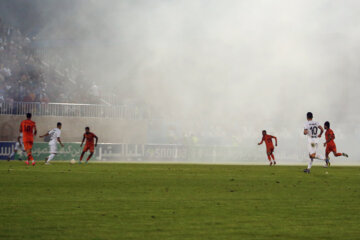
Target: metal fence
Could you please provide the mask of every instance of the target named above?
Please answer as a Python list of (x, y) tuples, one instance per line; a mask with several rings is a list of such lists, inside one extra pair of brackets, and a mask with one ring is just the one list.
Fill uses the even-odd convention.
[(146, 119), (146, 112), (143, 108), (136, 106), (116, 105), (118, 106), (110, 105), (84, 104), (60, 103), (50, 103), (28, 102), (2, 102), (0, 105), (0, 115), (24, 115), (29, 112), (36, 116), (52, 116), (75, 117), (83, 117), (106, 118), (113, 118), (131, 120), (142, 120)]

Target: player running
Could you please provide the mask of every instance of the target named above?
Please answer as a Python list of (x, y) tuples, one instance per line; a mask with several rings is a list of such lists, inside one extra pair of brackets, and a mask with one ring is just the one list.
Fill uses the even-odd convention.
[[(314, 159), (322, 160), (325, 161), (325, 158), (319, 154), (317, 154), (317, 151), (319, 139), (322, 135), (324, 130), (321, 125), (317, 122), (313, 120), (313, 115), (310, 111), (307, 114), (307, 122), (305, 123), (304, 130), (304, 135), (308, 135), (308, 148), (310, 161), (309, 162), (307, 169), (304, 169), (304, 172), (309, 173), (312, 166), (313, 160)], [(318, 133), (319, 128), (320, 129), (320, 133), (318, 135)]]
[(32, 161), (32, 165), (33, 167), (36, 163), (32, 155), (33, 140), (35, 135), (37, 134), (36, 124), (35, 122), (31, 120), (32, 115), (31, 113), (27, 113), (26, 115), (27, 119), (21, 122), (19, 132), (23, 134), (23, 141), (25, 150), (27, 153), (27, 161), (25, 162), (28, 166), (29, 165), (29, 161)]
[[(94, 147), (96, 147), (98, 142), (98, 138), (94, 133), (90, 132), (90, 128), (88, 127), (86, 127), (85, 130), (85, 132), (83, 136), (82, 142), (80, 146), (81, 148), (83, 144), (85, 139), (86, 139), (86, 142), (81, 155), (79, 163), (81, 163), (83, 157), (86, 151), (87, 153), (88, 149), (90, 151), (90, 155), (88, 157), (86, 161), (87, 164), (88, 162), (92, 156), (94, 152)], [(96, 139), (95, 146), (94, 143), (94, 137)]]
[(326, 142), (324, 143), (324, 147), (326, 147), (325, 153), (326, 155), (326, 162), (327, 166), (330, 166), (330, 160), (329, 155), (332, 151), (334, 155), (336, 157), (342, 156), (347, 157), (348, 157), (348, 154), (344, 153), (337, 153), (336, 145), (334, 141), (335, 137), (335, 135), (332, 129), (330, 129), (330, 124), (327, 120), (324, 124), (325, 131), (326, 129), (325, 136)]
[(50, 155), (45, 160), (45, 164), (49, 165), (51, 160), (54, 158), (57, 153), (57, 142), (59, 142), (62, 147), (64, 147), (63, 143), (62, 143), (60, 138), (61, 134), (62, 123), (58, 121), (57, 126), (57, 127), (49, 131), (45, 134), (38, 137), (42, 138), (46, 136), (50, 136), (49, 147), (50, 151)]
[(8, 156), (8, 161), (10, 161), (16, 154), (18, 150), (19, 152), (19, 156), (18, 160), (22, 160), (22, 155), (25, 151), (23, 143), (23, 137), (22, 133), (20, 133), (17, 139), (17, 141), (15, 145), (14, 151)]
[[(263, 130), (262, 133), (263, 136), (261, 142), (257, 144), (260, 145), (265, 141), (266, 147), (266, 152), (268, 157), (269, 163), (270, 161), (270, 166), (274, 165), (272, 164), (276, 165), (276, 163), (275, 158), (273, 153), (274, 151), (274, 146), (272, 140), (273, 139), (275, 139), (275, 146), (277, 146), (277, 138), (275, 136), (269, 135), (267, 134), (266, 130)], [(273, 163), (272, 161), (273, 159)]]

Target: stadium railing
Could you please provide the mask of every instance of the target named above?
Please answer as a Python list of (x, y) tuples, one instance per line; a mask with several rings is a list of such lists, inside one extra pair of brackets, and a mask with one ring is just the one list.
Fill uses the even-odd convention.
[(139, 107), (135, 106), (117, 105), (109, 105), (87, 104), (61, 103), (51, 103), (29, 102), (2, 102), (0, 105), (0, 115), (24, 115), (30, 111), (34, 116), (52, 116), (75, 117), (83, 117), (106, 118), (113, 118), (131, 120), (144, 120), (146, 117), (145, 111)]

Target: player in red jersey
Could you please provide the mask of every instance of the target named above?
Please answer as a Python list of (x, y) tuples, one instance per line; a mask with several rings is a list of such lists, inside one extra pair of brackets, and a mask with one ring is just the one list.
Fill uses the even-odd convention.
[(36, 125), (35, 122), (31, 120), (32, 115), (31, 113), (27, 113), (26, 115), (27, 119), (21, 122), (19, 132), (22, 133), (23, 137), (24, 148), (27, 153), (28, 158), (26, 162), (24, 162), (28, 165), (29, 165), (29, 161), (33, 161), (32, 162), (33, 167), (35, 164), (34, 157), (33, 159), (32, 153), (33, 141), (34, 137), (37, 133)]
[[(94, 133), (90, 132), (90, 128), (88, 127), (86, 127), (85, 130), (85, 132), (83, 136), (82, 142), (80, 146), (81, 148), (83, 144), (85, 139), (86, 139), (86, 142), (81, 155), (79, 163), (81, 163), (83, 157), (86, 151), (87, 152), (89, 149), (90, 153), (86, 161), (86, 164), (92, 156), (94, 152), (94, 148), (96, 147), (98, 142), (98, 138)], [(95, 145), (94, 142), (94, 137), (96, 140)]]
[(330, 129), (330, 124), (327, 120), (324, 124), (324, 129), (326, 130), (325, 135), (326, 142), (324, 143), (324, 147), (326, 147), (325, 153), (326, 155), (326, 165), (329, 166), (330, 166), (330, 160), (329, 155), (332, 151), (334, 155), (336, 157), (342, 156), (347, 157), (348, 157), (348, 154), (344, 153), (338, 153), (336, 147), (336, 145), (334, 141), (335, 137), (335, 135), (332, 129)]
[[(266, 147), (266, 151), (268, 158), (269, 162), (271, 167), (273, 163), (275, 166), (276, 164), (275, 158), (273, 153), (274, 151), (274, 146), (272, 140), (274, 137), (275, 141), (275, 146), (277, 146), (277, 138), (275, 136), (269, 135), (267, 134), (266, 130), (263, 130), (262, 133), (263, 136), (261, 142), (257, 144), (260, 145), (265, 141)], [(273, 161), (273, 162), (271, 161), (272, 159)]]

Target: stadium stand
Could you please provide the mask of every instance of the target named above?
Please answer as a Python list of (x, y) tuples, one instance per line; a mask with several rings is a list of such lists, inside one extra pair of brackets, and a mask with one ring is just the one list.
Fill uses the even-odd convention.
[(75, 71), (61, 64), (64, 60), (56, 58), (57, 65), (51, 65), (39, 57), (37, 49), (33, 47), (36, 37), (29, 37), (22, 34), (20, 30), (4, 22), (0, 19), (0, 102), (37, 102), (46, 103), (53, 102), (70, 103), (74, 102), (89, 103), (98, 103), (99, 90), (97, 86), (93, 83), (91, 94), (78, 94), (83, 91), (79, 91), (84, 85), (84, 81), (78, 73), (77, 79), (71, 78), (71, 74)]
[(102, 90), (94, 83), (90, 84), (90, 91), (84, 91), (85, 86), (89, 86), (81, 71), (73, 64), (75, 61), (66, 60), (50, 51), (51, 49), (36, 47), (36, 37), (29, 37), (22, 34), (20, 30), (6, 23), (0, 18), (0, 113), (22, 115), (27, 111), (31, 111), (36, 115), (65, 116), (90, 117), (111, 117), (133, 119), (141, 118), (139, 108), (133, 105), (127, 104), (127, 106), (118, 102), (115, 94), (109, 94), (105, 97), (100, 95)]
[[(124, 120), (148, 120), (147, 137), (147, 142), (153, 143), (194, 145), (201, 144), (217, 145), (222, 144), (233, 144), (234, 140), (231, 133), (227, 134), (218, 126), (211, 124), (198, 123), (188, 119), (185, 125), (183, 120), (170, 120), (165, 116), (157, 116), (156, 109), (149, 110), (149, 106), (143, 103), (139, 103), (135, 100), (124, 101), (115, 93), (102, 94), (102, 88), (93, 82), (89, 84), (75, 57), (68, 56), (67, 60), (57, 54), (51, 46), (62, 45), (61, 41), (37, 39), (36, 34), (23, 33), (20, 29), (6, 23), (0, 17), (0, 115), (24, 115), (28, 112), (32, 112), (34, 116), (59, 117), (78, 119), (83, 124), (82, 118), (102, 118)], [(16, 131), (9, 131), (13, 134), (0, 137), (4, 140), (8, 138), (13, 140), (16, 136)], [(11, 121), (3, 121), (0, 125), (4, 129), (11, 125)], [(89, 91), (84, 93), (85, 86), (89, 87)], [(113, 137), (108, 141), (117, 141)]]

